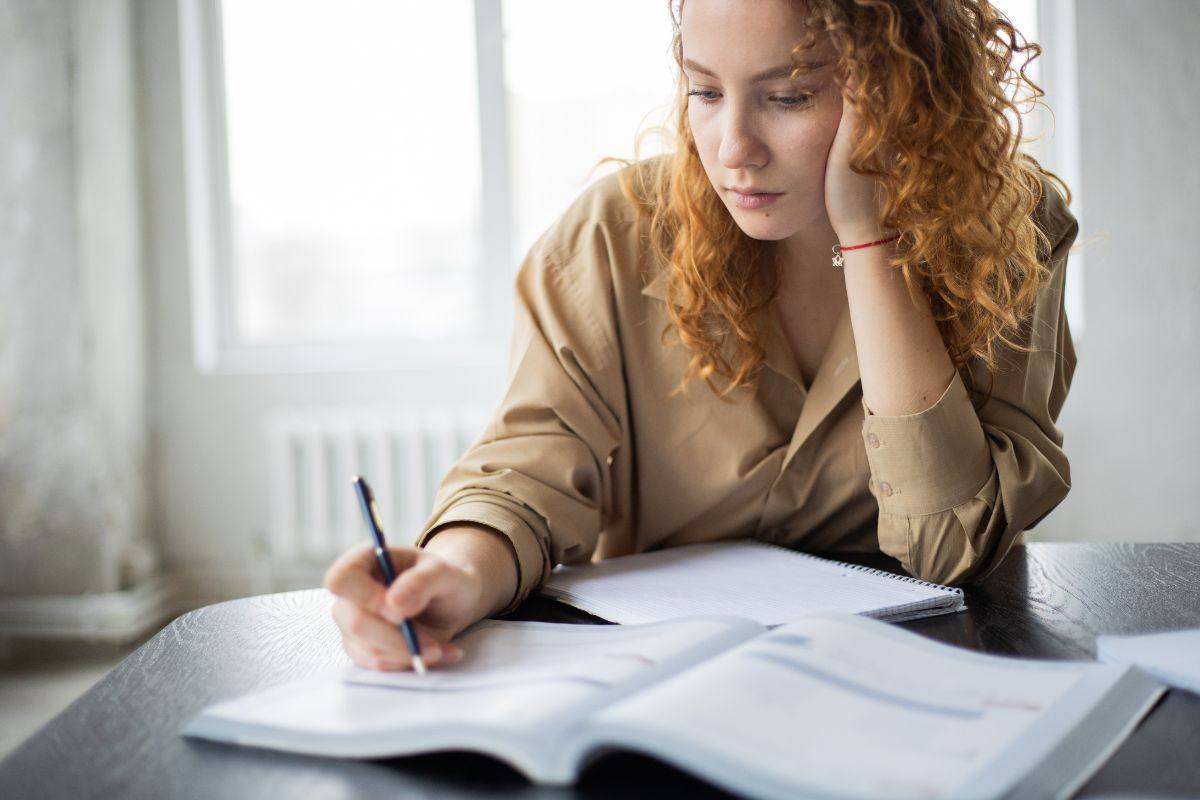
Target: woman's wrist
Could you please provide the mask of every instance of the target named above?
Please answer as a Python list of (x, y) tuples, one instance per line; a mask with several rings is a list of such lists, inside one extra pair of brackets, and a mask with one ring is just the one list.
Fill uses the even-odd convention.
[(508, 605), (517, 591), (517, 566), (512, 547), (503, 534), (483, 524), (465, 522), (452, 524), (438, 530), (427, 541), (423, 549), (436, 553), (464, 571), (471, 579), (478, 595), (472, 622), (490, 616)]

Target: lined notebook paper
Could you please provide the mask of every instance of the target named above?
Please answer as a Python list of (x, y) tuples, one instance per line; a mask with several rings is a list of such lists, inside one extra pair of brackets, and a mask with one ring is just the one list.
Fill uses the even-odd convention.
[(815, 612), (846, 612), (895, 622), (965, 609), (962, 590), (843, 562), (820, 558), (756, 540), (735, 540), (681, 546), (615, 558), (585, 565), (555, 568), (540, 593), (615, 623), (655, 622), (681, 616), (727, 614), (747, 617), (765, 625), (784, 624)]

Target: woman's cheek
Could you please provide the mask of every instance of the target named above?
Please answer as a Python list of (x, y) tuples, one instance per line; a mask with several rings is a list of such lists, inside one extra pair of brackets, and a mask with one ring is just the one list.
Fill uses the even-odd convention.
[(712, 163), (719, 149), (719, 139), (715, 138), (712, 132), (713, 126), (711, 122), (702, 118), (700, 112), (689, 112), (689, 126), (702, 162), (708, 171), (711, 167)]
[(825, 157), (829, 151), (836, 136), (841, 114), (837, 113), (811, 117), (795, 129), (789, 137), (794, 144), (793, 151), (801, 161), (808, 161)]

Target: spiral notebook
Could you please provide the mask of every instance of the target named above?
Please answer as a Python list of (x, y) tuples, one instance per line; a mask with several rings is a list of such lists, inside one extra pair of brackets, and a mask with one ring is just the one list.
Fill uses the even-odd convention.
[(738, 615), (768, 626), (789, 623), (816, 612), (850, 613), (893, 622), (959, 611), (965, 608), (962, 590), (879, 570), (807, 554), (756, 540), (733, 540), (679, 546), (576, 566), (559, 566), (549, 576), (540, 593), (614, 623), (647, 623), (694, 615)]

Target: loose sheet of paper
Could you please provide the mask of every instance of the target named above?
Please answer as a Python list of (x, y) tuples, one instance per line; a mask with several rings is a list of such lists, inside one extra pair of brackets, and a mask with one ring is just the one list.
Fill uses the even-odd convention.
[(1181, 630), (1129, 636), (1103, 635), (1096, 637), (1097, 655), (1101, 661), (1134, 664), (1167, 683), (1200, 694), (1200, 629)]
[(915, 603), (944, 604), (948, 611), (961, 604), (961, 593), (948, 589), (876, 574), (828, 560), (808, 557), (782, 548), (753, 541), (736, 540), (674, 547), (553, 571), (542, 592), (608, 620), (624, 624), (659, 621), (685, 615), (729, 614), (747, 617), (767, 626), (794, 621), (808, 614), (823, 611), (877, 616)]
[(726, 622), (707, 620), (677, 621), (669, 624), (637, 626), (574, 625), (534, 622), (508, 622), (485, 620), (454, 639), (466, 654), (458, 664), (435, 668), (423, 676), (407, 671), (377, 671), (348, 666), (343, 677), (348, 682), (421, 691), (460, 689), (478, 690), (567, 681), (603, 688), (617, 683), (695, 645), (702, 640), (729, 627)]

